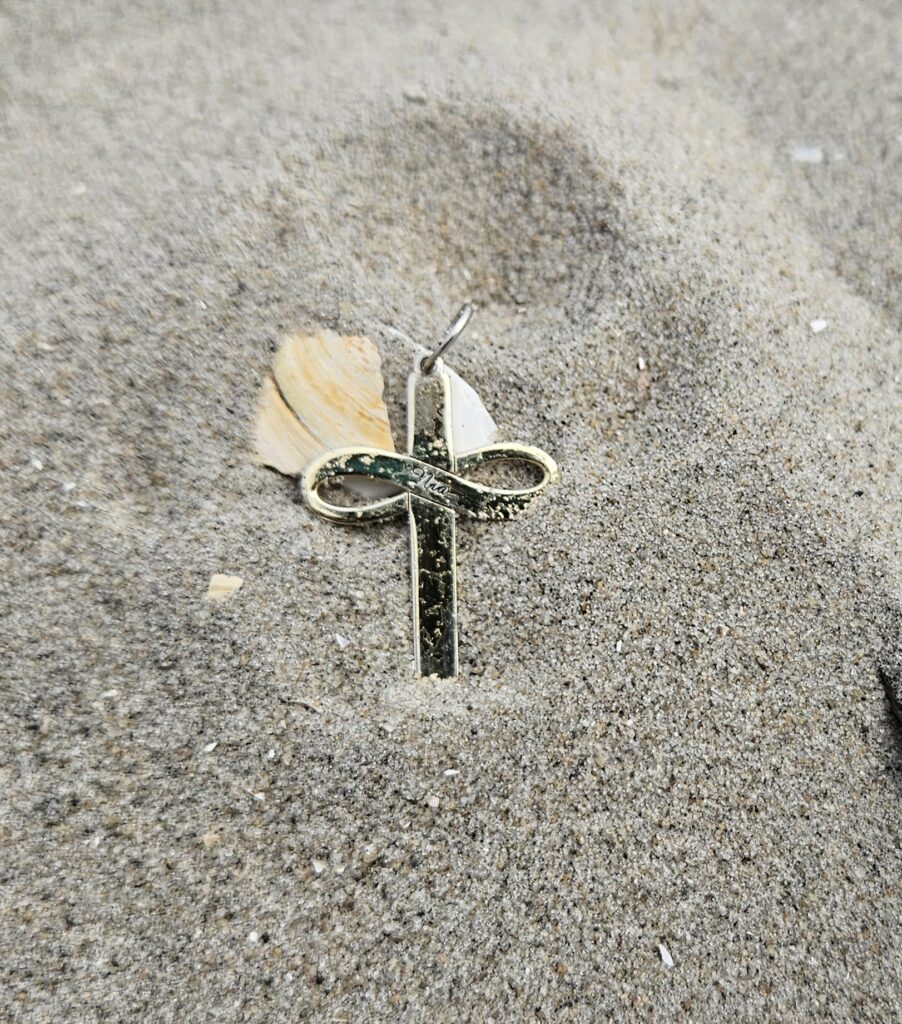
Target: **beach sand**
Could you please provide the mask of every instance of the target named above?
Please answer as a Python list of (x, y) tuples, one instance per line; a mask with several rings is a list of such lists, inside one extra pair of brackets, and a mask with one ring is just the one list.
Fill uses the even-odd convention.
[[(902, 34), (896, 2), (609, 4), (458, 5), (54, 3), (14, 0), (0, 10), (0, 380), (4, 605), (0, 743), (0, 1017), (20, 1021), (893, 1021), (902, 1007), (902, 732), (887, 695), (902, 692), (900, 458), (902, 256)], [(315, 326), (372, 337), (383, 353), (387, 401), (401, 443), (410, 352), (395, 330), (430, 345), (464, 299), (481, 310), (450, 362), (479, 392), (505, 439), (543, 446), (559, 463), (562, 479), (521, 520), (458, 527), (462, 676), (453, 683), (413, 679), (406, 526), (344, 530), (309, 515), (291, 481), (251, 463), (249, 436), (259, 385), (285, 333)], [(211, 575), (240, 575), (244, 585), (221, 603), (205, 599)]]

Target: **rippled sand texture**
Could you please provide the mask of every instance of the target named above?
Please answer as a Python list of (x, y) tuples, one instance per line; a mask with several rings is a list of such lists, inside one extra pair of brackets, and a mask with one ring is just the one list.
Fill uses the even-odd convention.
[[(0, 361), (4, 561), (0, 733), (0, 1015), (19, 1021), (891, 1021), (902, 1006), (902, 735), (886, 693), (902, 692), (900, 458), (902, 267), (902, 31), (896, 2), (547, 5), (307, 4), (55, 4), (20, 0), (0, 9)], [(520, 521), (459, 527), (463, 676), (453, 685), (413, 680), (406, 532), (401, 524), (346, 531), (309, 516), (288, 481), (252, 463), (250, 431), (259, 385), (285, 333), (320, 328), (373, 337), (383, 353), (390, 415), (400, 442), (410, 349), (389, 327), (429, 343), (465, 298), (482, 308), (452, 364), (479, 390), (504, 439), (540, 445), (560, 463), (563, 481)], [(225, 601), (205, 600), (213, 573), (244, 580)]]

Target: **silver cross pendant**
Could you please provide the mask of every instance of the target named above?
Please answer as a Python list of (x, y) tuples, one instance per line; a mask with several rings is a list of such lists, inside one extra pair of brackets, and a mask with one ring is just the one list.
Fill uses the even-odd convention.
[[(305, 505), (324, 518), (341, 524), (360, 524), (409, 514), (415, 658), (418, 675), (450, 679), (458, 675), (458, 648), (455, 534), (458, 515), (479, 520), (507, 520), (524, 510), (558, 476), (555, 461), (543, 451), (531, 446), (512, 444), (489, 445), (456, 457), (451, 426), (450, 381), (440, 357), (462, 333), (474, 310), (465, 305), (434, 351), (418, 358), (408, 381), (408, 455), (366, 447), (344, 448), (325, 453), (307, 467), (300, 480)], [(320, 487), (350, 474), (388, 482), (399, 488), (396, 494), (361, 505), (334, 505), (321, 496)], [(531, 487), (507, 490), (466, 480), (467, 472), (494, 461), (529, 463), (541, 472), (541, 480)]]

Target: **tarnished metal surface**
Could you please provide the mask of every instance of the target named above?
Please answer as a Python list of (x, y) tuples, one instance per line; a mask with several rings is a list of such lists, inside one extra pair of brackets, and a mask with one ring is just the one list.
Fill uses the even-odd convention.
[[(485, 447), (457, 458), (457, 473), (450, 473), (406, 455), (373, 448), (339, 449), (321, 456), (308, 466), (301, 480), (302, 492), (306, 504), (317, 514), (336, 523), (353, 524), (389, 519), (400, 515), (408, 509), (407, 496), (413, 494), (452, 510), (458, 515), (483, 521), (512, 519), (527, 508), (556, 477), (557, 471), (553, 460), (539, 448), (514, 444), (498, 444)], [(318, 489), (328, 482), (348, 475), (358, 475), (390, 481), (401, 489), (397, 495), (351, 506), (331, 504), (319, 495)], [(538, 484), (522, 489), (505, 489), (485, 486), (468, 480), (462, 474), (491, 461), (513, 461), (532, 464), (542, 472), (543, 478)]]
[(412, 457), (422, 464), (413, 468), (412, 473), (420, 493), (408, 493), (410, 532), (411, 572), (414, 603), (414, 636), (417, 670), (420, 675), (453, 678), (458, 672), (456, 579), (455, 511), (439, 502), (450, 493), (450, 485), (436, 477), (436, 468), (453, 475), (456, 468), (450, 425), (450, 387), (446, 373), (434, 371), (430, 374), (413, 373), (408, 380), (408, 446)]

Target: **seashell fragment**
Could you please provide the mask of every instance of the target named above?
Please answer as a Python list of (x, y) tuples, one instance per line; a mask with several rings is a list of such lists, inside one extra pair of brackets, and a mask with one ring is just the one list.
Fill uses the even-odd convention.
[(445, 365), (445, 371), (450, 379), (451, 409), (451, 425), (454, 447), (456, 455), (462, 455), (494, 442), (498, 436), (497, 427), (475, 390), (455, 372)]
[(225, 600), (238, 590), (243, 584), (243, 579), (238, 576), (222, 574), (214, 574), (210, 580), (206, 596), (209, 601), (220, 602)]
[(319, 447), (317, 441), (300, 423), (282, 397), (272, 378), (267, 376), (261, 393), (255, 427), (255, 452), (257, 461), (287, 475), (296, 475), (311, 458), (311, 453)]
[(314, 334), (295, 333), (286, 339), (274, 358), (271, 377), (265, 382), (259, 405), (255, 431), (255, 452), (258, 461), (287, 475), (298, 475), (312, 459), (326, 451), (359, 444), (394, 451), (387, 411), (382, 396), (384, 385), (379, 354), (374, 344), (366, 337), (342, 336), (322, 329)]

